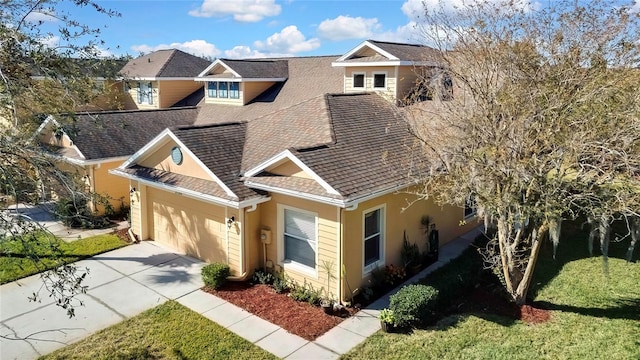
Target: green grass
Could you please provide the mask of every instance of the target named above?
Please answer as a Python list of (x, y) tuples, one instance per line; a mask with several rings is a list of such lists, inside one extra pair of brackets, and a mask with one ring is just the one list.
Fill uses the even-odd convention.
[(149, 359), (276, 359), (274, 356), (204, 317), (173, 301), (169, 301), (132, 318), (101, 331), (77, 343), (66, 347), (40, 359)]
[[(584, 233), (576, 227), (566, 226), (565, 236), (558, 249), (557, 260), (552, 259), (550, 245), (545, 246), (537, 266), (531, 292), (537, 305), (551, 310), (551, 320), (542, 324), (532, 325), (494, 315), (482, 314), (463, 314), (449, 316), (441, 320), (432, 328), (418, 329), (409, 334), (389, 334), (378, 332), (343, 356), (343, 359), (587, 359), (640, 359), (640, 261), (628, 263), (622, 259), (629, 241), (611, 244), (608, 274), (604, 272), (602, 257), (589, 257)], [(447, 266), (445, 270), (451, 273), (455, 274), (456, 266)]]
[(26, 239), (3, 240), (0, 244), (0, 284), (6, 283), (53, 268), (64, 263), (69, 263), (127, 245), (116, 236), (111, 234), (100, 235), (81, 239), (68, 243), (58, 238), (42, 233), (34, 233)]

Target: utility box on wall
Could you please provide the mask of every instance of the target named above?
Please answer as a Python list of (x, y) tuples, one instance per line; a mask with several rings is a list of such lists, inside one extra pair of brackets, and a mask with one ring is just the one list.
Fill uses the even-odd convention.
[(260, 234), (260, 238), (262, 243), (265, 244), (271, 244), (271, 231), (267, 229), (261, 229)]

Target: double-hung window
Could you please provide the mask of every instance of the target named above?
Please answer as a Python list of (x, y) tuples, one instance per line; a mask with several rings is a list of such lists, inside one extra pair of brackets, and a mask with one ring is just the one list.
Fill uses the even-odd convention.
[(292, 209), (284, 208), (284, 261), (299, 264), (311, 268), (315, 271), (316, 263), (317, 239), (317, 219), (316, 215), (308, 212), (299, 211)]
[(153, 98), (152, 94), (153, 90), (151, 82), (138, 82), (138, 103), (141, 104), (149, 104), (149, 105), (153, 104)]
[(384, 207), (380, 207), (375, 209), (365, 212), (363, 221), (364, 225), (363, 254), (364, 262), (363, 266), (365, 275), (383, 263), (384, 255)]

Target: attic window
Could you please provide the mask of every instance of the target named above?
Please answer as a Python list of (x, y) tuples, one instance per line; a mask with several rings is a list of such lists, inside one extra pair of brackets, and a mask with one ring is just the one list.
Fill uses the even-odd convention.
[(173, 162), (177, 165), (181, 165), (181, 164), (183, 160), (183, 155), (181, 150), (178, 146), (174, 146), (171, 150), (171, 158)]

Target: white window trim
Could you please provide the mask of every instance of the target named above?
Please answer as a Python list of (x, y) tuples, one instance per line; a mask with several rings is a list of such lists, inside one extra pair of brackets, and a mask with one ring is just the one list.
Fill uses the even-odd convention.
[[(388, 72), (386, 71), (375, 71), (377, 72), (372, 72), (372, 78), (371, 76), (372, 81), (371, 85), (374, 91), (387, 91), (388, 89)], [(383, 87), (375, 87), (375, 75), (385, 75), (385, 82)]]
[[(352, 89), (359, 89), (364, 90), (366, 87), (366, 72), (352, 72), (351, 77), (352, 85)], [(363, 86), (361, 87), (356, 87), (355, 84), (355, 76), (357, 75), (362, 75), (363, 77)]]
[[(386, 230), (386, 203), (378, 206), (367, 209), (362, 211), (362, 248), (361, 263), (363, 267), (362, 270), (363, 277), (367, 276), (374, 270), (379, 267), (385, 266)], [(369, 265), (365, 265), (365, 215), (372, 212), (376, 210), (381, 210), (380, 225), (380, 259), (377, 261)]]
[[(317, 213), (302, 209), (282, 204), (277, 204), (277, 220), (278, 224), (277, 229), (277, 250), (278, 264), (286, 271), (291, 271), (311, 277), (314, 279), (318, 279), (318, 274), (317, 267), (319, 259), (319, 233), (318, 228), (319, 218)], [(307, 214), (315, 217), (315, 228), (316, 244), (315, 253), (316, 259), (315, 258), (316, 268), (312, 268), (306, 265), (298, 263), (297, 262), (285, 259), (284, 242), (284, 210), (290, 210)]]

